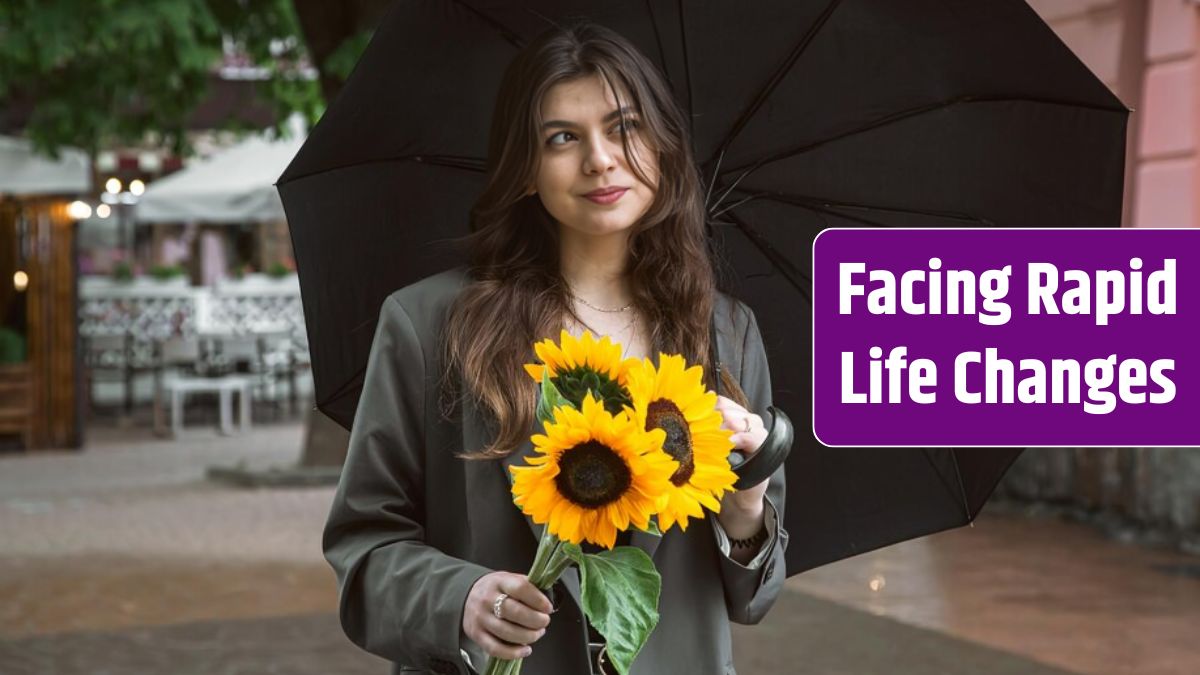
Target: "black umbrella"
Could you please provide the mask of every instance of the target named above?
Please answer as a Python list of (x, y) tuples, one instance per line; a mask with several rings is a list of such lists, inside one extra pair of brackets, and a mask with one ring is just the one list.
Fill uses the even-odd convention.
[(556, 21), (585, 17), (627, 36), (663, 70), (690, 116), (695, 150), (708, 190), (713, 248), (730, 291), (755, 309), (769, 354), (776, 405), (792, 415), (799, 440), (788, 461), (789, 574), (906, 539), (971, 522), (1019, 449), (828, 449), (810, 436), (810, 242), (822, 228), (834, 226), (1118, 226), (1120, 221), (1126, 110), (1022, 0), (818, 0), (635, 2), (413, 0), (395, 3), (347, 83), (278, 183), (291, 228), (304, 302), (319, 408), (345, 427), (351, 424), (382, 299), (394, 289), (463, 262), (443, 241), (466, 233), (469, 206), (480, 189), (489, 118), (501, 73), (521, 45)]

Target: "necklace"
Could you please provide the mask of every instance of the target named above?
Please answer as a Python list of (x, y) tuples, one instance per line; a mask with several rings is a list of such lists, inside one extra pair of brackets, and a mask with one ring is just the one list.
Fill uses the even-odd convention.
[[(598, 340), (603, 334), (579, 318), (570, 317), (572, 321), (591, 331), (594, 337)], [(613, 337), (621, 335), (629, 328), (635, 324), (637, 320), (637, 315), (636, 313), (631, 316), (631, 320), (615, 332)], [(628, 351), (630, 345), (625, 343), (622, 349), (622, 359)], [(632, 334), (630, 341), (632, 343)]]
[(632, 307), (634, 303), (631, 302), (623, 307), (616, 309), (608, 309), (595, 306), (584, 299), (578, 296), (572, 291), (571, 292), (572, 298), (580, 302), (591, 309), (605, 313), (619, 313), (624, 312)]
[[(591, 331), (597, 339), (604, 334), (602, 333), (580, 319), (572, 317), (572, 320)], [(627, 329), (634, 324), (637, 318), (635, 313), (626, 324), (613, 332), (616, 334), (622, 334)]]

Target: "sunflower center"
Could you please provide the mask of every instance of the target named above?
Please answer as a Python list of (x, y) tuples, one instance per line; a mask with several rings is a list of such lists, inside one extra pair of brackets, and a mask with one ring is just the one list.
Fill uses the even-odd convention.
[(695, 467), (689, 426), (682, 412), (671, 400), (658, 399), (647, 406), (646, 430), (657, 428), (663, 429), (666, 435), (663, 448), (665, 452), (679, 463), (679, 467), (671, 477), (671, 482), (678, 487), (684, 485), (693, 475)]
[(564, 451), (559, 461), (560, 472), (555, 478), (558, 491), (571, 501), (585, 508), (596, 508), (618, 500), (632, 485), (632, 475), (625, 461), (611, 449), (595, 441), (589, 441)]

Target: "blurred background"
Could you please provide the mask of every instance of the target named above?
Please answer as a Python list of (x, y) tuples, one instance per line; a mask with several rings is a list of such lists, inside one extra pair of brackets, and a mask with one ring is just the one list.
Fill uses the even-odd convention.
[[(305, 328), (287, 224), (273, 184), (350, 72), (389, 3), (385, 0), (169, 0), (141, 3), (71, 0), (9, 0), (0, 5), (0, 612), (0, 673), (385, 673), (388, 664), (350, 645), (337, 625), (334, 577), (321, 558), (320, 533), (345, 450), (346, 433), (314, 410)], [(740, 673), (1055, 673), (1188, 675), (1200, 672), (1200, 450), (1189, 448), (1055, 448), (1026, 451), (974, 525), (874, 552), (794, 577), (764, 624), (734, 629)], [(1124, 227), (1200, 227), (1200, 4), (1190, 0), (1031, 0), (1030, 4), (1069, 47), (1132, 109), (1128, 138)]]

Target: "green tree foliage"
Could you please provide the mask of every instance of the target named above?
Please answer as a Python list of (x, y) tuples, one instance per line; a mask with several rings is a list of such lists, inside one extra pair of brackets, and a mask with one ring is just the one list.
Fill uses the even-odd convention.
[[(165, 145), (183, 152), (187, 119), (206, 95), (210, 76), (221, 62), (224, 45), (231, 42), (270, 77), (257, 83), (256, 95), (274, 108), (279, 125), (291, 111), (299, 111), (313, 123), (325, 106), (320, 87), (312, 77), (302, 77), (301, 64), (305, 63), (305, 45), (291, 0), (5, 0), (0, 3), (0, 107), (13, 102), (32, 102), (32, 111), (23, 131), (41, 149), (51, 153), (64, 144), (94, 151), (111, 143), (141, 140), (147, 132), (157, 132)], [(360, 36), (348, 41), (335, 62), (355, 60), (366, 42)]]

